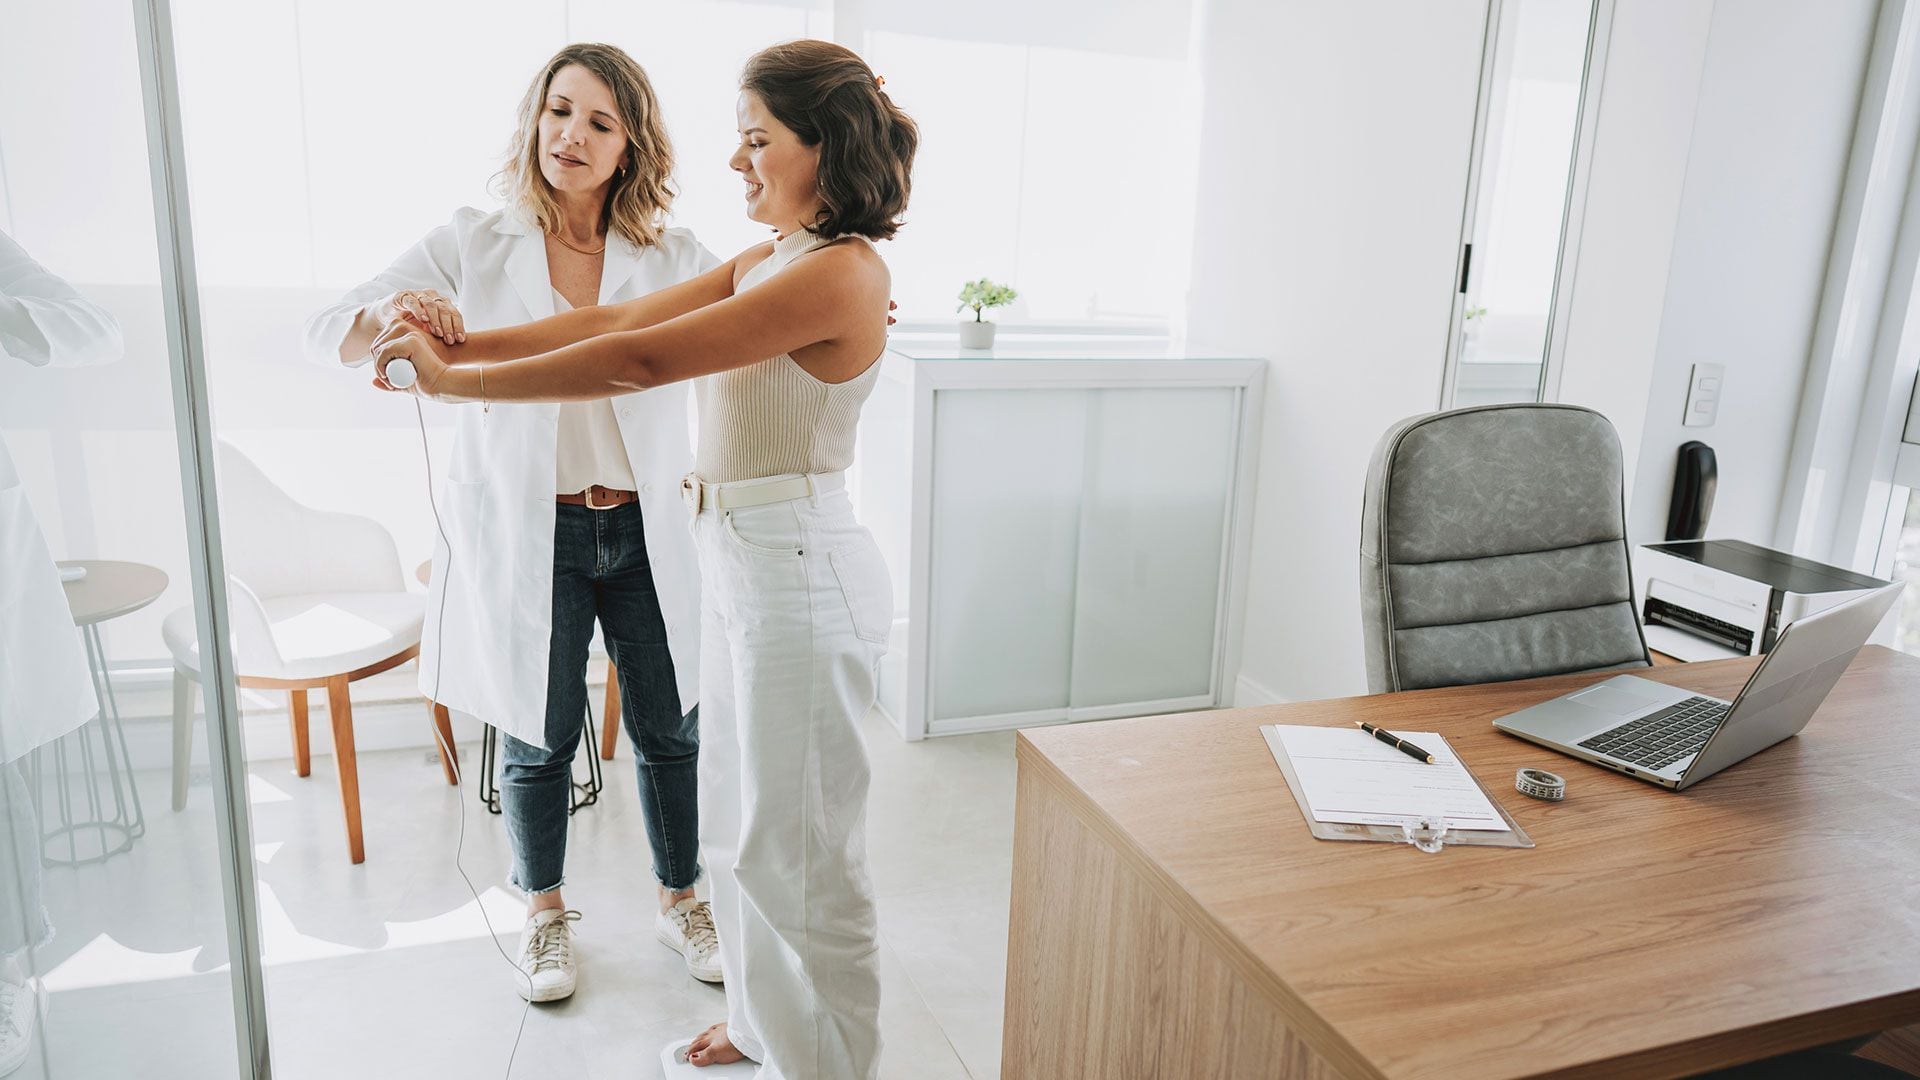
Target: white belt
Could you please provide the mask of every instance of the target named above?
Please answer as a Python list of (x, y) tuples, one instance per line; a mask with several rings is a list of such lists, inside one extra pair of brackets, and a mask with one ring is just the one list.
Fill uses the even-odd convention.
[(808, 497), (846, 488), (845, 472), (751, 479), (724, 483), (705, 483), (690, 474), (682, 479), (682, 495), (691, 513), (696, 515), (705, 509), (724, 510), (758, 506)]

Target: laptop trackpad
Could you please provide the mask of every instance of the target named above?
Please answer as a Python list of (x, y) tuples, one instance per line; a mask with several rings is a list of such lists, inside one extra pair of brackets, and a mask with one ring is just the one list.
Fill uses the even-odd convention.
[(1641, 712), (1667, 698), (1665, 687), (1649, 686), (1644, 689), (1632, 683), (1608, 683), (1598, 685), (1571, 696), (1568, 700), (1611, 715), (1628, 716)]

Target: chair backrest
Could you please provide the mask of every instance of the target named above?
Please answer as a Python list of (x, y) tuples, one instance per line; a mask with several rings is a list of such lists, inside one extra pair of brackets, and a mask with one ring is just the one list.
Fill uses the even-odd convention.
[(1362, 609), (1369, 688), (1374, 692), (1507, 680), (1570, 672), (1646, 666), (1650, 661), (1634, 608), (1625, 521), (1620, 446), (1611, 423), (1592, 410), (1572, 406), (1521, 404), (1477, 407), (1411, 417), (1391, 427), (1375, 447), (1364, 496), (1361, 548)]
[(385, 528), (367, 517), (315, 510), (296, 501), (232, 444), (221, 439), (215, 444), (223, 555), (227, 573), (245, 583), (260, 599), (324, 592), (402, 592), (406, 587), (395, 542)]

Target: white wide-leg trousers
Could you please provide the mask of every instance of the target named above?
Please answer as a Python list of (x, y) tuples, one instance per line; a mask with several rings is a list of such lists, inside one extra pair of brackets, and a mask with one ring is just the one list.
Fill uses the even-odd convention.
[(761, 1080), (868, 1080), (876, 1075), (879, 1054), (877, 928), (865, 850), (865, 818), (870, 769), (858, 726), (875, 701), (877, 672), (892, 618), (892, 591), (884, 561), (870, 534), (856, 522), (844, 490), (736, 510), (704, 509), (695, 520), (703, 584), (701, 677), (700, 836), (719, 936), (731, 1041), (760, 1066)]

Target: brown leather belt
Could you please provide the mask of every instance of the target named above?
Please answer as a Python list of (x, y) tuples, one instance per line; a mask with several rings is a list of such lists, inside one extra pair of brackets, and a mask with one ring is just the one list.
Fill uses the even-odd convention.
[(619, 506), (638, 501), (638, 493), (631, 490), (617, 490), (595, 485), (579, 493), (556, 495), (556, 502), (560, 504), (585, 506), (594, 510), (609, 510)]

